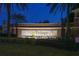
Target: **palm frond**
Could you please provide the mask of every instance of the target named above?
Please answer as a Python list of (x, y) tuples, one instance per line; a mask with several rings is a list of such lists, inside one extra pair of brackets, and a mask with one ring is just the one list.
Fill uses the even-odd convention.
[(27, 4), (25, 3), (17, 3), (16, 6), (21, 10), (29, 9), (27, 7)]
[(52, 5), (52, 3), (47, 3), (46, 6), (48, 6)]
[(58, 4), (50, 4), (52, 5), (51, 8), (49, 12), (52, 13), (55, 9)]
[(0, 13), (2, 11), (2, 7), (3, 3), (0, 3)]
[(2, 7), (2, 3), (0, 3), (0, 9)]
[(53, 11), (53, 15), (55, 15), (58, 11), (60, 7), (59, 6), (58, 4), (55, 9)]
[(64, 3), (60, 4), (60, 8), (59, 6), (61, 14), (63, 14), (63, 13), (66, 9), (66, 4), (65, 5)]
[(15, 19), (15, 21), (20, 22), (26, 22), (25, 18), (26, 17), (21, 14), (16, 14), (16, 13), (12, 15), (11, 18), (11, 19)]
[(73, 10), (79, 8), (79, 3), (73, 3), (73, 6), (75, 6), (71, 9)]

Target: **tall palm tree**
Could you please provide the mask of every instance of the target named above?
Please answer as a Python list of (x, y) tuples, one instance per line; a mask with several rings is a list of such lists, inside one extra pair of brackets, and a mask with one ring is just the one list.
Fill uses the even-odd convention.
[(3, 20), (2, 23), (2, 33), (5, 33), (6, 26), (7, 24), (6, 20)]
[[(62, 15), (62, 14), (67, 7), (67, 21), (66, 19), (67, 23), (67, 27), (66, 34), (66, 39), (69, 39), (70, 37), (70, 23), (68, 17), (68, 16), (71, 12), (73, 10), (77, 8), (79, 8), (79, 4), (74, 3), (76, 4), (72, 3), (56, 3), (52, 4), (47, 4), (47, 6), (48, 6), (52, 5), (51, 6), (50, 12), (53, 12), (55, 14), (58, 9), (60, 8), (61, 10), (61, 17)], [(64, 19), (61, 18), (61, 22), (62, 30), (61, 36), (62, 34), (62, 40), (64, 38), (63, 33), (64, 33), (63, 28), (64, 30)], [(58, 7), (58, 5), (59, 5), (59, 6)]]
[[(10, 21), (11, 9), (11, 5), (14, 5), (11, 3), (4, 3), (6, 4), (0, 3), (0, 12), (3, 6), (3, 4), (7, 11), (7, 17), (8, 15), (7, 22), (7, 26), (8, 32), (8, 36), (10, 36), (10, 23), (11, 19)], [(16, 3), (16, 5), (19, 9), (24, 10), (27, 6), (27, 4), (23, 3)]]
[(18, 35), (18, 23), (22, 23), (27, 22), (25, 18), (26, 17), (21, 14), (16, 14), (16, 13), (12, 15), (11, 18), (11, 19), (15, 20), (15, 24), (14, 24), (16, 28), (16, 35)]

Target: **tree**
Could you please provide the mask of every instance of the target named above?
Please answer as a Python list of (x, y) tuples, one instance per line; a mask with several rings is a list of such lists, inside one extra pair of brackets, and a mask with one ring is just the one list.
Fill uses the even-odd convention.
[(0, 34), (1, 36), (3, 29), (2, 31), (2, 26), (0, 24)]
[(16, 13), (12, 15), (11, 18), (11, 19), (15, 20), (15, 24), (14, 24), (16, 28), (16, 36), (18, 33), (18, 23), (23, 23), (28, 21), (25, 20), (25, 16), (24, 16), (21, 14), (16, 14)]
[[(47, 6), (50, 6), (51, 5), (50, 14), (52, 11), (55, 15), (56, 13), (56, 12), (59, 8), (61, 11), (61, 17), (63, 12), (64, 12), (65, 8), (67, 8), (67, 21), (66, 19), (67, 23), (66, 26), (67, 24), (66, 37), (64, 38), (69, 39), (70, 39), (70, 22), (68, 18), (68, 16), (71, 12), (73, 10), (77, 8), (79, 8), (79, 4), (75, 3), (53, 3), (55, 4), (47, 4)], [(61, 36), (62, 34), (62, 40), (64, 36), (63, 37), (64, 30), (63, 32), (64, 26), (64, 19), (61, 18), (61, 22), (62, 32)], [(58, 7), (58, 5), (59, 5), (59, 6)]]
[(2, 25), (2, 33), (5, 33), (7, 23), (6, 20), (3, 20)]
[[(1, 3), (0, 6), (0, 12), (3, 6), (3, 4), (6, 9), (7, 11), (7, 17), (8, 15), (7, 22), (7, 26), (8, 32), (8, 36), (10, 36), (10, 24), (11, 18), (10, 20), (11, 10), (11, 5), (12, 5), (14, 4), (6, 3), (5, 4)], [(17, 3), (16, 5), (20, 10), (24, 10), (27, 6), (27, 4), (23, 3)]]

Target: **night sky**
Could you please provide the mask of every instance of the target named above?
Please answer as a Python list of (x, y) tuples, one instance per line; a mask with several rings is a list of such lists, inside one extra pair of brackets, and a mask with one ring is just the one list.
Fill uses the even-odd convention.
[[(61, 13), (59, 9), (57, 10), (56, 14), (50, 13), (49, 12), (51, 6), (46, 6), (46, 4), (36, 3), (30, 3), (29, 5), (28, 3), (26, 10), (23, 11), (18, 9), (15, 5), (14, 3), (12, 6), (14, 8), (11, 8), (11, 14), (14, 13), (19, 13), (24, 15), (25, 16), (26, 16), (27, 23), (39, 23), (40, 21), (49, 20), (50, 23), (56, 23), (60, 22), (60, 18), (63, 18), (66, 16), (66, 10), (63, 12), (62, 17), (61, 16), (61, 14), (59, 13)], [(4, 6), (3, 4), (2, 11), (0, 13), (0, 25), (1, 25), (3, 20), (7, 20), (7, 12), (5, 7)]]

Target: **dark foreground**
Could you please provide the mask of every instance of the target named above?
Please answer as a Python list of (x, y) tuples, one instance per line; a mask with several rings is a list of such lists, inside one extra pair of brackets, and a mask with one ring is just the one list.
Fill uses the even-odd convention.
[[(20, 41), (13, 39), (14, 40), (10, 39), (9, 42), (7, 38), (5, 41), (2, 39), (1, 38), (0, 47), (0, 56), (78, 56), (79, 54), (79, 50), (74, 51), (72, 47), (70, 50), (59, 48), (58, 48), (54, 45), (49, 44), (52, 46), (49, 46), (48, 42), (46, 46), (45, 44), (47, 43), (44, 42), (40, 44), (37, 44), (40, 42), (35, 43), (33, 40), (32, 42), (28, 41), (27, 42), (24, 40), (20, 40)], [(41, 40), (41, 42), (42, 42), (42, 41)], [(43, 45), (43, 43), (44, 43), (44, 44)]]

